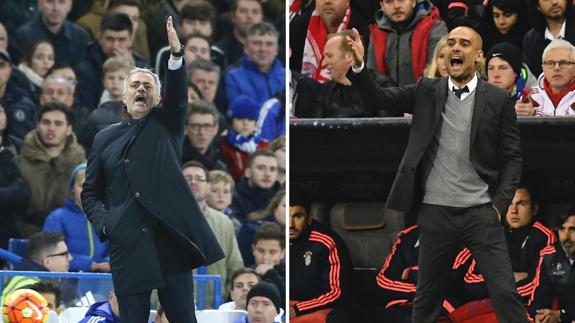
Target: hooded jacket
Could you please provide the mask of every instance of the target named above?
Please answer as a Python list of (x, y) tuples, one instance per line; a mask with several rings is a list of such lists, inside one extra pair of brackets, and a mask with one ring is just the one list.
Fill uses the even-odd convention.
[[(33, 227), (27, 229), (19, 225), (19, 230), (25, 230), (34, 229), (35, 232), (40, 230), (47, 215), (53, 210), (62, 206), (69, 193), (67, 187), (68, 176), (77, 165), (85, 160), (84, 150), (77, 142), (74, 134), (67, 137), (64, 149), (57, 157), (50, 157), (40, 139), (36, 129), (26, 134), (25, 143), (21, 150), (20, 154), (16, 159), (16, 163), (22, 175), (29, 185), (31, 190), (31, 199), (28, 208), (27, 217), (22, 220)], [(22, 232), (19, 233), (28, 236), (34, 232)]]
[[(444, 22), (440, 20), (438, 12), (428, 0), (419, 0), (415, 7), (409, 23), (401, 29), (392, 23), (382, 10), (376, 12), (376, 24), (370, 26), (371, 34), (371, 40), (368, 50), (367, 67), (374, 70), (378, 70), (382, 75), (387, 76), (393, 80), (398, 87), (415, 83), (428, 62), (432, 59), (434, 50), (439, 39), (447, 34), (447, 28)], [(387, 33), (387, 42), (384, 47), (378, 45), (378, 33)], [(422, 41), (426, 41), (419, 49), (426, 52), (416, 53), (418, 57), (413, 56), (413, 48)], [(384, 57), (385, 73), (381, 68), (381, 63), (376, 62), (379, 57)], [(418, 28), (422, 23), (428, 24), (428, 28)], [(384, 53), (378, 52), (381, 48), (386, 48)]]
[(108, 261), (109, 255), (108, 242), (102, 243), (99, 241), (95, 230), (92, 224), (87, 219), (81, 208), (75, 203), (73, 199), (66, 199), (64, 203), (64, 207), (56, 209), (48, 215), (43, 227), (43, 231), (52, 231), (62, 233), (65, 237), (65, 241), (73, 258), (70, 264), (70, 271), (90, 271), (91, 262), (99, 262)]

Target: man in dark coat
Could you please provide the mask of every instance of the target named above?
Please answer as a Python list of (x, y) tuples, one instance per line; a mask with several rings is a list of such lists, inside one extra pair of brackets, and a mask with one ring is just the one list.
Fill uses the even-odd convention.
[(123, 122), (109, 126), (96, 135), (92, 152), (89, 158), (82, 199), (83, 208), (90, 221), (94, 224), (101, 240), (109, 239), (114, 288), (117, 296), (123, 323), (138, 323), (147, 321), (150, 308), (150, 294), (153, 289), (158, 289), (159, 298), (170, 322), (196, 322), (194, 310), (192, 269), (204, 265), (208, 265), (222, 259), (224, 255), (214, 235), (193, 196), (180, 170), (181, 151), (183, 142), (187, 101), (186, 74), (182, 58), (183, 52), (170, 16), (166, 25), (172, 54), (168, 64), (165, 83), (166, 95), (161, 105), (156, 107), (160, 100), (161, 87), (159, 78), (149, 70), (135, 68), (128, 74), (123, 100), (130, 118)]
[(350, 78), (353, 87), (357, 88), (363, 98), (369, 97), (376, 106), (395, 111), (413, 114), (408, 144), (387, 201), (388, 208), (407, 212), (419, 209), (418, 225), (420, 231), (419, 271), (412, 322), (437, 322), (448, 281), (448, 272), (462, 243), (470, 249), (478, 264), (486, 281), (499, 322), (527, 322), (527, 315), (517, 292), (501, 222), (501, 212), (507, 210), (521, 175), (522, 163), (519, 134), (514, 107), (508, 93), (480, 79), (476, 73), (476, 67), (483, 59), (481, 36), (470, 27), (458, 27), (450, 31), (447, 42), (448, 52), (446, 62), (449, 77), (437, 79), (422, 78), (417, 84), (398, 88), (381, 88), (375, 84), (364, 67), (364, 49), (358, 33), (354, 28), (354, 37), (349, 37), (348, 42), (354, 51), (354, 61)]

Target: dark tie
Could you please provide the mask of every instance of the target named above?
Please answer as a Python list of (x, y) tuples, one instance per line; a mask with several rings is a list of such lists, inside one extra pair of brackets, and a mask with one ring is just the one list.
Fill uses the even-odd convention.
[(460, 89), (456, 89), (454, 86), (452, 90), (456, 96), (460, 99), (461, 99), (461, 95), (464, 93), (469, 92), (469, 90), (468, 86), (466, 86)]

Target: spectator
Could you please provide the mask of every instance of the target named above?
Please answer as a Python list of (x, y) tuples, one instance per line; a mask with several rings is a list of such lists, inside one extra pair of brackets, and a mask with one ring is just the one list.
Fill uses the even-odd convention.
[[(369, 100), (362, 100), (357, 90), (350, 86), (351, 84), (346, 75), (352, 65), (353, 59), (353, 54), (351, 48), (347, 43), (346, 38), (353, 36), (352, 30), (345, 30), (340, 32), (328, 35), (327, 42), (325, 43), (322, 63), (330, 77), (330, 80), (326, 80), (322, 85), (321, 89), (314, 99), (313, 106), (314, 111), (312, 117), (323, 118), (370, 117), (381, 115), (374, 112), (378, 107), (369, 107)], [(372, 75), (375, 77), (379, 76), (378, 84), (385, 87), (385, 81), (378, 75)], [(393, 116), (390, 114), (382, 113), (381, 116)]]
[[(63, 234), (52, 232), (37, 232), (29, 238), (26, 248), (26, 258), (16, 265), (15, 269), (22, 271), (38, 271), (61, 272), (67, 272), (69, 267), (69, 262), (73, 259), (64, 240)], [(23, 288), (28, 288), (41, 280), (37, 277), (23, 276), (14, 276), (4, 287), (2, 294), (2, 301), (8, 295), (15, 290)]]
[(73, 260), (70, 264), (70, 271), (97, 272), (110, 272), (109, 255), (109, 246), (107, 242), (103, 243), (98, 240), (93, 225), (87, 219), (82, 209), (80, 196), (85, 179), (86, 163), (81, 163), (71, 172), (67, 183), (67, 186), (70, 197), (64, 201), (64, 207), (56, 209), (49, 214), (46, 219), (43, 226), (43, 231), (59, 232), (63, 235), (71, 253)]
[[(74, 94), (73, 84), (65, 78), (60, 76), (51, 75), (46, 78), (42, 84), (41, 93), (39, 99), (40, 106), (43, 106), (50, 102), (57, 102), (62, 104), (73, 112), (74, 116), (73, 130), (76, 135), (80, 136), (88, 121), (90, 111), (86, 108), (80, 105), (76, 104), (76, 100)], [(85, 145), (81, 137), (77, 138), (81, 144)]]
[(57, 102), (50, 102), (40, 109), (40, 119), (35, 129), (26, 135), (25, 141), (20, 154), (16, 159), (16, 163), (22, 175), (31, 188), (31, 198), (26, 217), (18, 218), (16, 222), (21, 236), (27, 237), (40, 230), (48, 213), (57, 208), (62, 206), (68, 193), (66, 184), (70, 173), (74, 167), (85, 160), (83, 148), (77, 143), (76, 138), (72, 130), (73, 118), (72, 112), (62, 104)]
[(246, 268), (241, 268), (235, 271), (232, 276), (232, 284), (230, 292), (230, 297), (232, 301), (223, 304), (219, 306), (218, 310), (246, 310), (247, 306), (247, 295), (250, 289), (259, 282), (261, 281), (261, 277), (254, 269), (245, 267)]
[(229, 216), (233, 215), (230, 207), (234, 193), (235, 183), (232, 177), (226, 172), (218, 170), (212, 170), (209, 175), (210, 181), (211, 190), (207, 197), (207, 202), (210, 207), (223, 213)]
[(53, 66), (51, 70), (48, 72), (47, 76), (53, 75), (62, 77), (69, 81), (72, 86), (72, 91), (75, 97), (76, 94), (77, 78), (73, 68), (67, 65), (62, 65), (60, 66)]
[(278, 50), (278, 33), (276, 29), (273, 25), (266, 22), (262, 22), (252, 26), (247, 33), (247, 39), (244, 47), (245, 55), (241, 58), (239, 66), (231, 68), (227, 71), (225, 79), (227, 97), (229, 102), (231, 102), (240, 95), (245, 95), (250, 97), (260, 106), (267, 100), (271, 98), (278, 93), (285, 91), (285, 69), (282, 64), (277, 58)]
[(315, 0), (315, 10), (309, 12), (301, 15), (293, 19), (290, 24), (290, 41), (289, 45), (292, 52), (290, 59), (290, 69), (294, 70), (321, 82), (328, 80), (330, 76), (322, 65), (324, 49), (328, 34), (354, 28), (358, 29), (364, 40), (369, 40), (364, 36), (368, 35), (367, 25), (359, 13), (351, 9), (349, 0)]
[[(211, 42), (209, 38), (202, 34), (197, 32), (184, 36), (182, 44), (184, 45), (184, 61), (187, 68), (195, 61), (199, 59), (208, 61), (212, 61), (211, 56), (211, 49), (210, 51)], [(165, 74), (166, 69), (165, 65), (168, 60), (170, 53), (170, 49), (168, 45), (159, 52), (157, 60), (157, 69), (160, 77)]]
[(317, 322), (325, 322), (328, 315), (333, 318), (339, 318), (351, 323), (352, 319), (344, 320), (344, 311), (340, 311), (347, 303), (348, 291), (351, 281), (351, 260), (344, 242), (336, 233), (324, 227), (312, 218), (309, 202), (292, 190), (290, 194), (289, 223), (290, 255), (290, 287), (289, 318), (291, 323), (304, 322), (308, 319)]
[[(277, 160), (278, 164), (278, 173), (277, 180), (281, 186), (285, 186), (286, 174), (286, 136), (280, 136), (273, 141), (270, 145), (269, 148), (274, 154)], [(285, 220), (284, 223), (285, 225)]]
[(247, 169), (237, 185), (232, 202), (232, 208), (234, 212), (234, 216), (241, 222), (245, 222), (248, 215), (252, 212), (264, 209), (280, 187), (276, 182), (277, 174), (277, 160), (272, 152), (268, 150), (257, 150), (247, 161)]
[[(219, 68), (216, 64), (206, 60), (198, 59), (188, 66), (188, 78), (190, 82), (194, 84), (199, 88), (203, 99), (209, 102), (214, 102), (215, 100), (221, 73)], [(218, 107), (220, 112), (226, 112), (222, 111), (222, 107)]]
[(234, 180), (239, 180), (246, 170), (248, 158), (257, 150), (265, 148), (269, 145), (262, 140), (260, 135), (255, 131), (256, 123), (259, 113), (259, 106), (255, 103), (253, 99), (244, 95), (240, 95), (230, 104), (229, 117), (232, 126), (227, 130), (227, 134), (223, 135), (221, 139), (221, 147), (225, 162)]
[[(234, 226), (231, 220), (224, 214), (209, 207), (206, 202), (206, 198), (210, 190), (209, 173), (205, 166), (195, 161), (192, 161), (182, 164), (182, 172), (196, 200), (225, 255), (225, 257), (217, 262), (207, 266), (207, 274), (212, 275), (218, 275), (222, 277), (222, 296), (232, 287), (231, 278), (234, 272), (244, 266), (235, 236)], [(206, 299), (210, 300), (213, 299), (213, 284), (208, 284), (206, 292)]]
[(430, 78), (443, 77), (447, 77), (448, 75), (445, 60), (444, 60), (447, 55), (448, 51), (447, 46), (447, 35), (443, 36), (437, 43), (434, 51), (433, 56), (426, 69), (424, 73), (426, 77)]
[(257, 229), (252, 246), (252, 252), (255, 262), (251, 266), (262, 278), (262, 280), (273, 283), (280, 292), (281, 304), (285, 304), (285, 236), (284, 229), (278, 223), (266, 222)]
[(133, 26), (133, 50), (141, 55), (144, 60), (149, 63), (151, 59), (148, 46), (147, 33), (147, 26), (143, 19), (140, 18), (140, 5), (138, 0), (107, 0), (105, 1), (94, 1), (89, 12), (78, 19), (76, 23), (87, 31), (92, 40), (97, 40), (102, 19), (106, 14), (115, 13), (122, 13), (128, 16), (132, 22)]
[(89, 113), (86, 123), (79, 136), (79, 140), (88, 151), (91, 149), (92, 144), (95, 134), (109, 125), (115, 123), (122, 121), (124, 111), (124, 103), (122, 99), (123, 95), (123, 84), (129, 72), (133, 67), (130, 61), (123, 57), (118, 57), (114, 56), (107, 59), (103, 66), (104, 82), (104, 91), (102, 95), (101, 102), (96, 109)]
[(22, 216), (28, 206), (30, 195), (30, 189), (28, 185), (24, 180), (14, 161), (23, 143), (21, 140), (9, 134), (7, 130), (7, 118), (5, 109), (0, 101), (0, 248), (8, 249), (8, 239), (18, 236), (15, 224), (15, 218)]
[[(538, 206), (531, 192), (524, 184), (520, 182), (505, 217), (505, 236), (518, 293), (521, 297), (524, 304), (528, 304), (536, 282), (536, 270), (539, 263), (540, 252), (545, 248), (553, 245), (556, 239), (552, 231), (536, 220)], [(462, 269), (465, 273), (462, 294), (466, 301), (489, 298), (486, 284), (474, 259), (470, 257), (463, 265)]]
[(527, 13), (525, 9), (525, 2), (518, 0), (496, 0), (489, 1), (485, 7), (485, 11), (483, 21), (485, 25), (482, 35), (484, 39), (484, 51), (487, 52), (495, 45), (502, 42), (510, 43), (517, 47), (520, 51), (523, 45), (523, 38), (529, 28)]
[(524, 89), (536, 85), (536, 80), (522, 60), (521, 54), (518, 48), (512, 44), (503, 42), (493, 46), (486, 56), (486, 63), (487, 67), (486, 71), (488, 82), (496, 86), (510, 91), (513, 102), (517, 102), (524, 93)]
[(575, 20), (572, 1), (564, 0), (553, 1), (539, 0), (529, 0), (528, 5), (530, 16), (530, 22), (533, 27), (525, 35), (523, 41), (523, 60), (528, 66), (535, 76), (539, 76), (542, 72), (541, 58), (544, 50), (553, 39), (563, 39), (575, 45)]
[(26, 50), (26, 54), (22, 58), (21, 62), (17, 68), (24, 73), (32, 85), (34, 90), (34, 99), (36, 99), (39, 94), (40, 90), (39, 90), (48, 72), (54, 66), (54, 48), (51, 43), (45, 40), (41, 40), (33, 44), (32, 44), (30, 48)]
[(98, 41), (93, 43), (87, 48), (86, 57), (83, 61), (74, 67), (78, 80), (78, 97), (81, 104), (90, 110), (94, 110), (97, 107), (104, 89), (103, 82), (103, 64), (109, 57), (116, 56), (120, 56), (126, 58), (131, 61), (132, 65), (139, 67), (144, 67), (147, 65), (143, 58), (137, 53), (131, 50), (132, 44), (132, 36), (133, 28), (131, 20), (125, 14), (111, 14), (103, 17), (100, 27), (100, 32)]
[(84, 57), (85, 50), (89, 39), (87, 33), (80, 27), (66, 20), (66, 18), (72, 7), (72, 0), (51, 1), (49, 0), (38, 0), (38, 8), (41, 13), (41, 15), (19, 27), (13, 35), (9, 48), (14, 61), (19, 62), (21, 58), (26, 52), (28, 48), (31, 48), (33, 43), (39, 40), (47, 40), (51, 42), (55, 50), (55, 61), (57, 65), (73, 65), (81, 61)]
[(255, 261), (252, 248), (256, 231), (264, 222), (274, 222), (280, 224), (283, 230), (285, 227), (286, 220), (285, 209), (285, 190), (281, 190), (271, 199), (268, 205), (264, 210), (257, 212), (252, 212), (248, 217), (248, 221), (242, 224), (237, 235), (238, 244), (245, 264), (253, 264)]
[(185, 36), (195, 33), (200, 33), (207, 37), (211, 40), (215, 39), (216, 25), (216, 16), (217, 12), (212, 3), (202, 0), (197, 0), (185, 5), (182, 9), (180, 18), (182, 34)]
[(575, 116), (575, 110), (571, 107), (575, 102), (575, 46), (564, 40), (556, 39), (550, 42), (543, 53), (543, 73), (538, 77), (537, 86), (533, 88), (533, 93), (527, 102), (518, 102), (515, 107), (518, 116)]
[(242, 320), (234, 322), (247, 323), (253, 323), (257, 322), (268, 323), (278, 322), (275, 317), (280, 314), (281, 308), (280, 296), (276, 287), (268, 282), (261, 281), (250, 289), (247, 296), (247, 316)]
[(111, 291), (108, 296), (108, 301), (100, 302), (95, 303), (91, 305), (87, 312), (85, 316), (79, 323), (90, 323), (94, 322), (111, 323), (120, 323), (120, 315), (118, 303), (115, 293)]
[(20, 139), (24, 139), (26, 133), (33, 129), (37, 121), (37, 108), (28, 96), (28, 92), (18, 84), (17, 80), (13, 74), (14, 69), (9, 54), (4, 50), (0, 48), (0, 98), (6, 113), (8, 124), (7, 132), (12, 135)]
[(233, 25), (233, 32), (227, 35), (216, 43), (214, 47), (215, 50), (223, 53), (227, 59), (228, 65), (234, 65), (244, 54), (244, 46), (247, 42), (247, 35), (252, 26), (263, 21), (263, 15), (261, 1), (257, 0), (237, 0), (232, 3), (232, 11), (231, 18)]
[(444, 22), (440, 19), (439, 10), (428, 0), (412, 0), (404, 1), (382, 0), (381, 5), (382, 10), (376, 14), (376, 23), (369, 26), (371, 34), (370, 45), (368, 49), (367, 66), (393, 81), (395, 87), (413, 84), (423, 75), (424, 69), (433, 56), (434, 49), (440, 38), (447, 34), (447, 28)]
[(34, 290), (41, 294), (47, 301), (50, 311), (54, 311), (59, 315), (61, 311), (61, 293), (59, 288), (52, 284), (47, 282), (38, 282), (29, 287)]
[[(558, 217), (557, 228), (559, 239), (553, 246), (549, 246), (541, 251), (541, 258), (537, 270), (535, 288), (531, 300), (529, 311), (530, 315), (535, 318), (535, 322), (547, 322), (551, 323), (564, 322), (570, 322), (575, 320), (575, 303), (573, 295), (573, 291), (575, 288), (575, 277), (572, 270), (575, 257), (575, 209), (571, 209)], [(553, 304), (554, 300), (558, 300), (559, 309), (554, 309)]]
[(285, 92), (279, 92), (271, 98), (265, 101), (262, 105), (256, 126), (257, 130), (256, 131), (261, 134), (262, 139), (268, 142), (272, 142), (278, 137), (286, 135), (286, 115), (285, 96)]
[(219, 141), (216, 137), (219, 129), (219, 113), (212, 103), (202, 100), (197, 100), (189, 106), (187, 114), (186, 136), (184, 139), (182, 154), (182, 163), (193, 160), (199, 162), (210, 170), (218, 169), (219, 170), (227, 170), (226, 166), (223, 160)]

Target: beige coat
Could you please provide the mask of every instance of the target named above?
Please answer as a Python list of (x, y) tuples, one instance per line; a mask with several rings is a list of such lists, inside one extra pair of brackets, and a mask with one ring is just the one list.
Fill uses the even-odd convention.
[(22, 175), (29, 185), (31, 190), (31, 198), (26, 217), (17, 219), (17, 226), (20, 234), (26, 237), (36, 232), (41, 230), (44, 220), (49, 213), (56, 208), (62, 207), (65, 199), (70, 194), (68, 188), (67, 181), (70, 174), (77, 165), (85, 161), (85, 153), (83, 148), (77, 143), (76, 138), (73, 134), (67, 138), (65, 147), (61, 154), (57, 157), (53, 158), (48, 155), (37, 134), (37, 130), (33, 130), (25, 136), (25, 143), (22, 147), (19, 155), (16, 159), (16, 163)]

